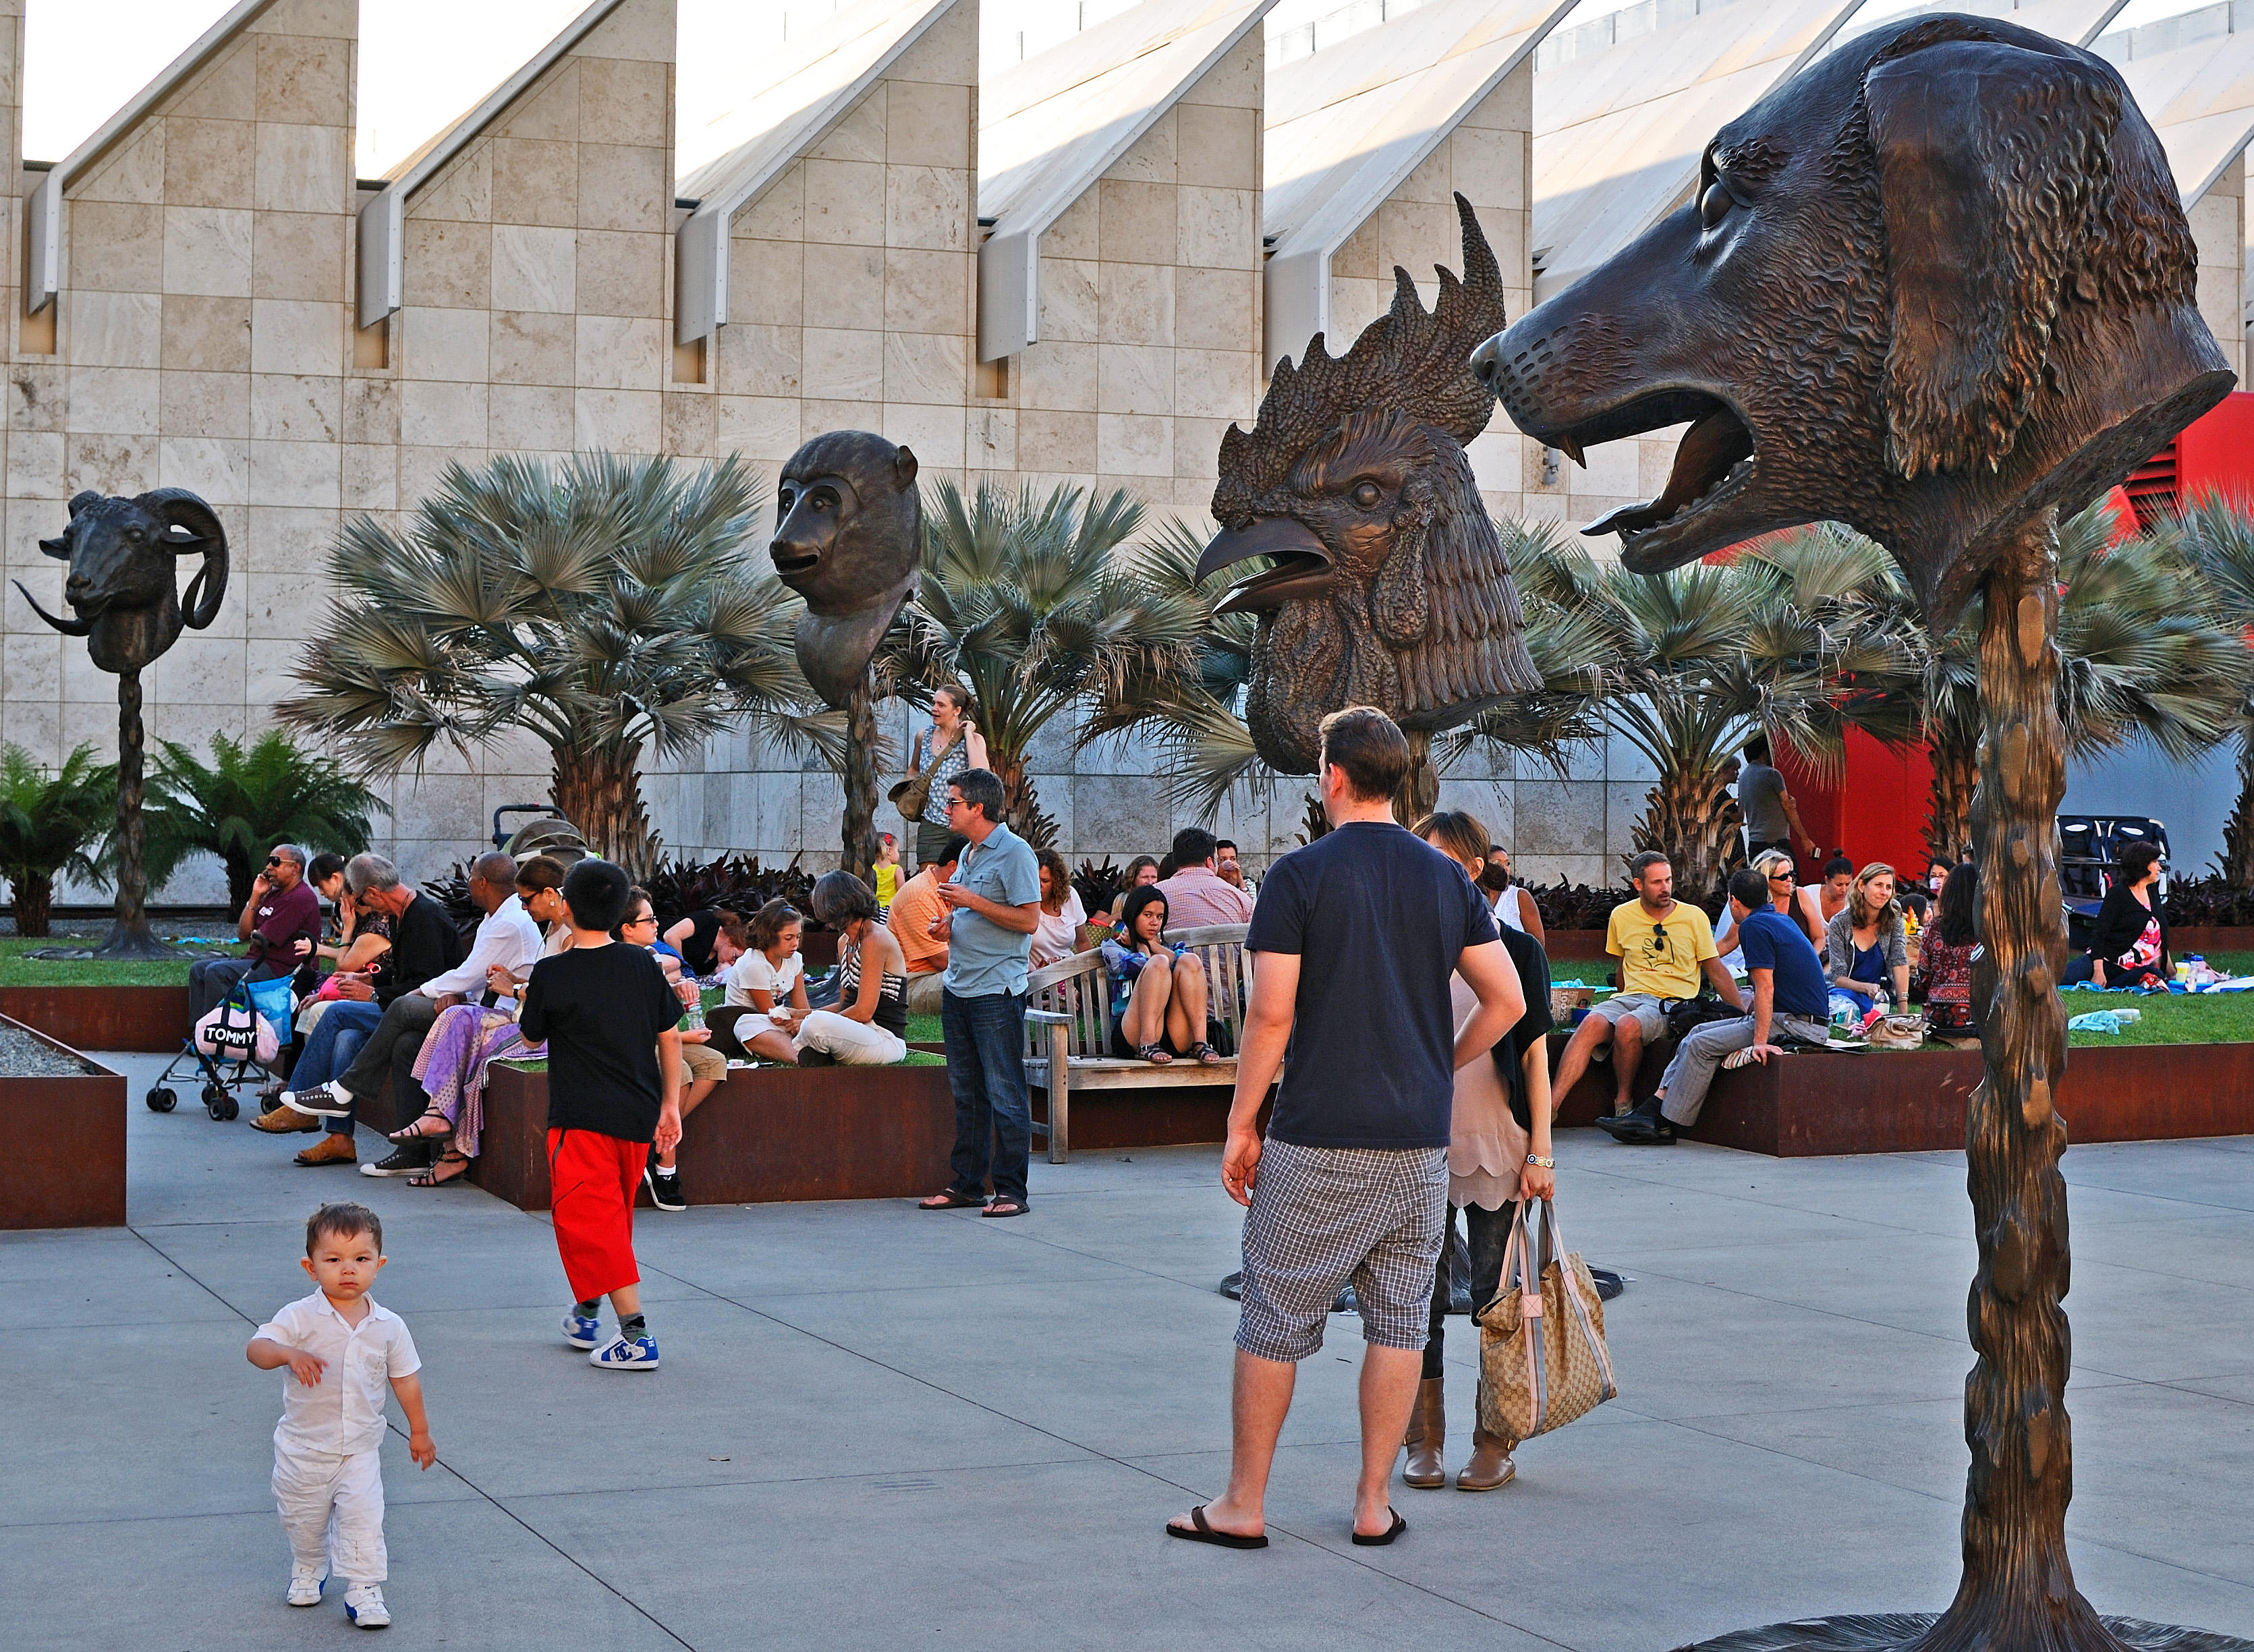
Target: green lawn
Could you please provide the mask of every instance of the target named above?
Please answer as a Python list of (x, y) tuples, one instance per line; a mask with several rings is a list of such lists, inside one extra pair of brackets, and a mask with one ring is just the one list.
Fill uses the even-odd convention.
[(30, 950), (58, 947), (80, 947), (95, 944), (91, 938), (63, 936), (32, 939), (0, 936), (0, 987), (80, 985), (186, 985), (189, 965), (197, 957), (221, 953), (224, 948), (184, 948), (178, 961), (122, 962), (26, 959), (23, 954)]

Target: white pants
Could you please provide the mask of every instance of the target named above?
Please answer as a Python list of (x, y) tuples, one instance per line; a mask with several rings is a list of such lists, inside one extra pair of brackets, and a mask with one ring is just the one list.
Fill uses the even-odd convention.
[(277, 1442), (272, 1485), (283, 1528), (296, 1568), (325, 1572), (352, 1584), (380, 1584), (387, 1578), (388, 1555), (382, 1530), (384, 1502), (378, 1452), (373, 1450), (343, 1455), (300, 1450)]
[(818, 1010), (810, 1012), (794, 1041), (798, 1050), (812, 1049), (825, 1054), (841, 1065), (891, 1065), (904, 1060), (907, 1047), (900, 1037), (872, 1023), (863, 1023), (830, 1011)]

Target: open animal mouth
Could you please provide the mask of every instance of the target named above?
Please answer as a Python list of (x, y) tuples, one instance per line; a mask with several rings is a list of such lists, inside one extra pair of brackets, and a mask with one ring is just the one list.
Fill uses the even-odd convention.
[(1674, 389), (1647, 394), (1553, 437), (1550, 442), (1578, 459), (1583, 448), (1687, 422), (1690, 426), (1679, 443), (1669, 481), (1659, 498), (1616, 510), (1582, 530), (1588, 535), (1619, 534), (1626, 552), (1639, 537), (1662, 528), (1684, 529), (1691, 518), (1745, 490), (1755, 466), (1755, 440), (1751, 428), (1738, 410), (1717, 396), (1699, 391)]
[(821, 559), (819, 551), (796, 550), (792, 548), (771, 547), (771, 558), (778, 575), (784, 578), (810, 571), (817, 565)]
[(1225, 529), (1211, 542), (1195, 570), (1194, 578), (1200, 582), (1219, 570), (1257, 556), (1268, 559), (1262, 571), (1236, 585), (1216, 607), (1215, 612), (1267, 612), (1279, 608), (1285, 601), (1313, 598), (1329, 590), (1335, 572), (1330, 550), (1309, 528), (1288, 517), (1256, 517), (1243, 529)]

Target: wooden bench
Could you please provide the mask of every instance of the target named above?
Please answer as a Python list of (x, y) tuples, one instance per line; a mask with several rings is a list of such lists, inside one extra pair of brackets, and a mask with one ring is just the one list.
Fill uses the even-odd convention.
[(1047, 1138), (1050, 1163), (1068, 1162), (1070, 1151), (1070, 1099), (1072, 1092), (1232, 1087), (1250, 987), (1250, 968), (1243, 943), (1248, 927), (1239, 923), (1169, 931), (1166, 941), (1183, 945), (1202, 962), (1208, 984), (1210, 1019), (1222, 1026), (1226, 1059), (1217, 1066), (1179, 1060), (1166, 1065), (1115, 1058), (1110, 1050), (1112, 982), (1100, 951), (1081, 952), (1029, 974), (1026, 1061), (1027, 1085), (1047, 1093), (1048, 1120), (1033, 1122), (1033, 1132)]

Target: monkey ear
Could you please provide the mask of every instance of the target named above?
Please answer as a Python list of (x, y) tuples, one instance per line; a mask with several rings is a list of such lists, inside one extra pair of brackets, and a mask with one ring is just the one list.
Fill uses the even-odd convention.
[(918, 461), (910, 449), (904, 444), (897, 448), (893, 464), (896, 490), (905, 491), (914, 486), (919, 469)]
[(1890, 463), (1902, 476), (1997, 466), (2010, 452), (2041, 378), (2054, 321), (2069, 281), (2080, 281), (2097, 235), (2087, 178), (2103, 176), (2105, 148), (2121, 114), (2122, 93), (2110, 78), (2071, 59), (1995, 42), (1955, 39), (1886, 62), (1867, 74), (1862, 89), (1878, 171), (1890, 282), (1891, 337), (1884, 386)]

